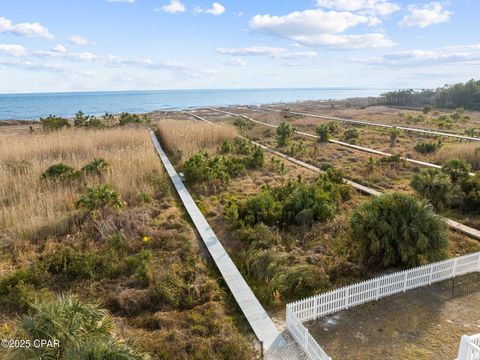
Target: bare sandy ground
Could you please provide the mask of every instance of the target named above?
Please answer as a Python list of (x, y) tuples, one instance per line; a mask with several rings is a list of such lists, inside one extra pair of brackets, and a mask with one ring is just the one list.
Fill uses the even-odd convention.
[(480, 274), (470, 274), (458, 278), (454, 281), (450, 280), (369, 303), (307, 323), (309, 330), (319, 343), (333, 359), (352, 360), (394, 359), (419, 360), (456, 359), (461, 336), (480, 333)]

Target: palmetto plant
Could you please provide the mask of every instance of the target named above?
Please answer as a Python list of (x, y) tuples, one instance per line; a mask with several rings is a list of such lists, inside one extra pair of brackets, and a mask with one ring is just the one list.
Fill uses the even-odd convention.
[(136, 360), (146, 360), (150, 357), (137, 351), (113, 334), (113, 321), (107, 310), (102, 309), (98, 304), (83, 302), (74, 296), (70, 295), (62, 295), (53, 301), (37, 301), (31, 304), (31, 313), (20, 320), (17, 327), (18, 336), (27, 339), (59, 340), (59, 347), (34, 347), (15, 349), (6, 355), (6, 360), (22, 360), (27, 359), (50, 360), (76, 360), (84, 359), (101, 360), (105, 359)]
[(101, 158), (96, 158), (82, 168), (82, 171), (88, 174), (96, 175), (100, 175), (104, 172), (110, 169), (110, 165), (109, 164), (105, 159)]
[(444, 163), (442, 167), (442, 171), (450, 176), (450, 178), (453, 184), (456, 184), (465, 179), (468, 178), (471, 167), (465, 160), (453, 159)]
[(359, 242), (362, 247), (364, 259), (368, 264), (384, 267), (399, 265), (404, 265), (410, 267), (416, 266), (425, 261), (433, 262), (443, 259), (448, 245), (448, 239), (446, 235), (446, 227), (443, 221), (427, 204), (417, 200), (413, 196), (396, 193), (392, 193), (373, 198), (357, 208), (351, 218), (351, 229), (354, 240)]
[(83, 195), (76, 201), (76, 206), (80, 208), (85, 208), (89, 210), (93, 210), (109, 206), (115, 209), (119, 209), (123, 208), (124, 204), (122, 201), (119, 193), (108, 185), (104, 184), (96, 187), (88, 187)]
[(431, 203), (434, 208), (441, 211), (447, 203), (449, 195), (452, 185), (449, 176), (437, 169), (427, 169), (420, 173), (413, 176), (411, 182), (412, 188), (421, 196), (430, 203)]

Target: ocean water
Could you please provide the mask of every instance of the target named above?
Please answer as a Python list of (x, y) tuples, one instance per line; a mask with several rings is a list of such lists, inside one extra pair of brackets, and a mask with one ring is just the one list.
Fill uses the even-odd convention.
[(211, 106), (246, 105), (256, 105), (269, 103), (288, 102), (307, 100), (343, 99), (355, 97), (376, 96), (385, 90), (377, 89), (330, 89), (260, 89), (194, 90), (136, 91), (102, 92), (50, 93), (20, 94), (0, 94), (0, 120), (17, 119), (29, 120), (36, 119), (53, 114), (58, 116), (71, 117), (80, 110), (87, 114), (100, 115), (106, 112), (114, 113), (127, 112), (149, 112), (155, 110), (179, 110)]

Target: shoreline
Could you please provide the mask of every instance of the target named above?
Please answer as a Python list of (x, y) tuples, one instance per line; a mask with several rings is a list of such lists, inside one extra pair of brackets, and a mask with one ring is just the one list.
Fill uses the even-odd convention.
[[(313, 104), (319, 104), (323, 103), (328, 104), (329, 108), (332, 104), (335, 106), (345, 106), (348, 104), (350, 108), (373, 106), (377, 105), (376, 102), (380, 97), (368, 96), (370, 97), (358, 97), (339, 99), (326, 99), (304, 100), (299, 100), (287, 102), (269, 102), (258, 104), (234, 104), (224, 105), (214, 104), (202, 106), (195, 106), (182, 108), (162, 109), (156, 109), (151, 111), (139, 112), (130, 112), (136, 114), (147, 114), (170, 113), (180, 113), (186, 111), (192, 111), (199, 110), (211, 107), (216, 107), (220, 108), (233, 109), (240, 107), (254, 108), (267, 107), (286, 107)], [(17, 125), (34, 125), (39, 123), (40, 118), (31, 118), (17, 119), (9, 118), (7, 119), (0, 119), (0, 126)], [(105, 114), (103, 113), (89, 113), (80, 108), (78, 111), (83, 111), (87, 114), (99, 117)], [(73, 116), (66, 116), (53, 113), (51, 114), (54, 115), (65, 118), (69, 120), (73, 120)], [(121, 115), (121, 112), (112, 114), (116, 116)]]

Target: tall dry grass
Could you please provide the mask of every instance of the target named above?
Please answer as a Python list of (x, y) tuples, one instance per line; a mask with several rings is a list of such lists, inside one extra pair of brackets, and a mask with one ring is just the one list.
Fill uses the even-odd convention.
[[(71, 129), (49, 133), (15, 134), (0, 139), (0, 235), (5, 234), (23, 238), (30, 238), (56, 233), (64, 233), (79, 213), (75, 208), (74, 203), (86, 186), (92, 186), (106, 182), (119, 191), (123, 199), (128, 202), (138, 201), (140, 191), (153, 195), (153, 189), (147, 180), (148, 175), (154, 170), (161, 171), (161, 166), (152, 146), (148, 131), (134, 128), (117, 128), (105, 130), (93, 130)], [(86, 183), (54, 184), (41, 180), (41, 174), (52, 164), (62, 162), (79, 170), (94, 158), (104, 158), (111, 166), (111, 170), (102, 179), (93, 177), (85, 179)]]
[(191, 155), (203, 148), (210, 148), (214, 146), (218, 146), (226, 140), (231, 139), (238, 136), (238, 131), (233, 125), (225, 124), (220, 124), (213, 126), (207, 123), (196, 121), (190, 121), (162, 120), (157, 123), (157, 131), (162, 144), (170, 153), (174, 153), (180, 150), (183, 158), (187, 158)]
[(470, 142), (468, 143), (464, 143), (446, 146), (441, 148), (434, 157), (436, 161), (442, 163), (450, 159), (461, 159), (466, 161), (471, 164), (474, 171), (480, 170), (480, 145), (476, 142)]

